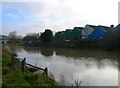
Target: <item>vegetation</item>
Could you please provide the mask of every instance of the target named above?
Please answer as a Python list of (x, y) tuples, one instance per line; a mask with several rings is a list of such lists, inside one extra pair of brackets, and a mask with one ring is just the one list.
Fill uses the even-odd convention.
[(46, 29), (44, 33), (41, 34), (40, 39), (44, 42), (51, 42), (53, 38), (53, 35), (51, 30), (47, 29)]
[(120, 48), (120, 35), (118, 35), (117, 36), (116, 31), (112, 31), (112, 32), (107, 33), (106, 38), (100, 42), (98, 43), (98, 47), (99, 47), (106, 50), (119, 50)]
[[(26, 43), (30, 41), (32, 42), (32, 41), (37, 41), (37, 40), (40, 40), (40, 34), (39, 33), (30, 33), (25, 36), (25, 37), (22, 39)], [(31, 41), (31, 40), (33, 40)]]
[(11, 57), (12, 59), (12, 54), (6, 50), (4, 49), (3, 48), (2, 61), (2, 74), (3, 76), (2, 81), (3, 79), (2, 84), (3, 87), (12, 86), (17, 86), (21, 87), (24, 86), (28, 86), (32, 88), (35, 86), (41, 87), (44, 86), (54, 88), (51, 86), (57, 87), (55, 86), (59, 86), (54, 82), (52, 81), (48, 78), (43, 75), (36, 73), (35, 74), (31, 73), (24, 72), (24, 73), (16, 66), (18, 65), (13, 64), (12, 60)]

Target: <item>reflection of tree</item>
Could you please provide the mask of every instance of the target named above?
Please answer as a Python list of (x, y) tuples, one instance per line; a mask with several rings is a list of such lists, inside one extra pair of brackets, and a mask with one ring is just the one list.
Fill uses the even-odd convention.
[(106, 59), (117, 60), (118, 58), (118, 53), (116, 52), (100, 51), (98, 50), (80, 50), (76, 49), (72, 50), (74, 49), (69, 49), (57, 48), (43, 47), (27, 47), (29, 46), (22, 47), (18, 47), (12, 46), (8, 48), (10, 49), (9, 50), (14, 53), (18, 52), (22, 52), (23, 48), (27, 53), (33, 54), (40, 53), (45, 56), (52, 56), (53, 55), (53, 51), (55, 51), (56, 55), (60, 56), (73, 57), (77, 59), (77, 58), (81, 57), (90, 58), (94, 58), (99, 59), (97, 58)]
[(102, 61), (102, 59), (98, 58), (96, 60), (97, 68), (100, 69), (104, 68), (105, 66)]
[(10, 52), (14, 54), (18, 53), (16, 52), (21, 52), (22, 50), (22, 48), (21, 47), (13, 46), (9, 46), (7, 47)]
[(41, 50), (41, 54), (45, 56), (52, 56), (53, 54), (53, 49), (47, 48), (42, 48)]
[(33, 54), (40, 53), (45, 56), (52, 56), (53, 54), (53, 49), (52, 48), (44, 47), (24, 47), (24, 50), (31, 54), (35, 53)]
[(40, 53), (40, 49), (36, 47), (24, 47), (24, 50), (28, 52), (27, 53), (33, 54)]
[(114, 59), (114, 60), (118, 58), (118, 56), (117, 52), (110, 52), (106, 51), (94, 50), (83, 50), (73, 49), (75, 50), (71, 49), (60, 49), (56, 48), (58, 49), (54, 49), (56, 53), (56, 55), (64, 56), (71, 57), (80, 57), (93, 58), (99, 58), (103, 59), (107, 58), (110, 59)]
[(102, 69), (107, 65), (109, 65), (116, 68), (118, 67), (117, 61), (118, 62), (117, 60), (109, 59), (105, 59), (97, 58), (96, 60), (96, 64), (98, 69)]

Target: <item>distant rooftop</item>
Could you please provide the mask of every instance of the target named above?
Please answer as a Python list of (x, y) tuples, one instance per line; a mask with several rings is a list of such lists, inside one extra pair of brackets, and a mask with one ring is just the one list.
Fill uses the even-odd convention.
[(111, 28), (106, 26), (100, 25), (99, 25), (100, 27), (106, 31), (107, 31)]
[(72, 29), (65, 29), (68, 30), (70, 32), (72, 32)]
[(87, 25), (93, 28), (94, 29), (98, 26), (95, 25)]
[(0, 35), (0, 39), (4, 39), (4, 40), (8, 38), (8, 36), (6, 35)]
[(81, 27), (75, 27), (73, 28), (78, 28), (79, 30), (83, 30), (85, 28)]

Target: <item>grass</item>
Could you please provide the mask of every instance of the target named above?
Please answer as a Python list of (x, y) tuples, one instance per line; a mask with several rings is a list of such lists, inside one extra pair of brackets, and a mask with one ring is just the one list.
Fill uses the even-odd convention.
[(2, 65), (1, 67), (2, 62), (2, 58), (0, 56), (0, 88), (2, 84), (2, 75), (1, 70), (2, 72)]
[[(46, 87), (50, 88), (50, 87), (52, 88), (59, 87), (56, 83), (52, 81), (48, 78), (43, 75), (36, 73), (36, 74), (24, 72), (24, 73), (17, 67), (18, 66), (12, 63), (12, 58), (11, 60), (12, 56), (11, 53), (4, 49), (3, 48), (2, 55), (2, 86), (4, 87), (8, 87), (8, 86), (12, 87), (16, 86), (14, 87), (22, 87), (27, 86), (32, 88), (36, 86), (39, 87), (44, 87), (42, 86)], [(0, 59), (1, 61), (1, 57)], [(63, 88), (63, 86), (61, 87)]]

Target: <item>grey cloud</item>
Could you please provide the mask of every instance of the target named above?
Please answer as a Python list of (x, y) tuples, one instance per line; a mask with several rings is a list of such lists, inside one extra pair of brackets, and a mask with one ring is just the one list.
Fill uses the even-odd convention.
[[(3, 10), (6, 9), (14, 9), (18, 10), (19, 14), (20, 14), (26, 18), (28, 19), (37, 18), (37, 20), (33, 22), (30, 23), (32, 24), (9, 24), (9, 26), (6, 24), (3, 28), (3, 33), (9, 33), (10, 31), (17, 30), (20, 34), (24, 34), (32, 32), (41, 32), (45, 30), (43, 29), (49, 28), (54, 30), (55, 31), (64, 30), (67, 28), (72, 28), (75, 26), (84, 26), (87, 24), (93, 24), (98, 25), (100, 24), (108, 26), (112, 24), (118, 25), (117, 24), (117, 5), (117, 0), (114, 2), (114, 0), (100, 0), (98, 5), (98, 1), (94, 0), (63, 0), (43, 0), (35, 1), (31, 0), (28, 2), (4, 2), (3, 5)], [(54, 18), (49, 18), (52, 17)], [(106, 6), (107, 4), (107, 8)], [(33, 2), (30, 2), (31, 1)]]

